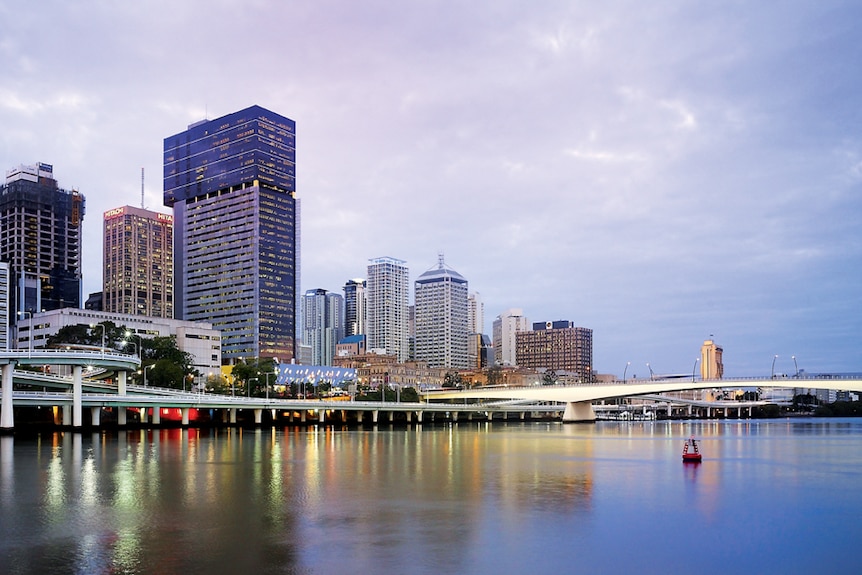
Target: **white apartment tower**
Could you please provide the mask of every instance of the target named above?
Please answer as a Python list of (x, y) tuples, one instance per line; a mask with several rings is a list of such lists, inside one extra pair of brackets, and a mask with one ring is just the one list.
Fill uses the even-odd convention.
[(516, 332), (530, 330), (527, 318), (523, 314), (523, 309), (512, 308), (502, 313), (494, 320), (493, 327), (493, 341), (495, 360), (495, 364), (503, 366), (516, 366)]
[(389, 257), (380, 257), (369, 260), (367, 271), (367, 284), (366, 289), (367, 301), (366, 316), (367, 342), (366, 349), (371, 350), (381, 350), (388, 355), (395, 355), (399, 362), (405, 362), (409, 355), (409, 320), (408, 316), (409, 294), (409, 272), (405, 261)]
[(0, 350), (4, 350), (9, 349), (9, 318), (10, 296), (11, 292), (10, 287), (10, 280), (9, 267), (8, 263), (0, 262)]
[(467, 302), (468, 308), (468, 333), (475, 334), (484, 334), (484, 305), (478, 292), (469, 293)]
[(446, 266), (441, 255), (438, 266), (422, 274), (415, 282), (415, 356), (418, 361), (426, 361), (429, 367), (443, 367), (459, 369), (469, 368), (468, 349), (468, 282), (462, 275)]

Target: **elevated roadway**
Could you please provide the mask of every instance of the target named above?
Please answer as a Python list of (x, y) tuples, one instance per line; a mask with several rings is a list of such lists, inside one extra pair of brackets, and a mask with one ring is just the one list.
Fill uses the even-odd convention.
[(799, 388), (862, 392), (862, 377), (825, 377), (806, 378), (740, 378), (712, 380), (681, 378), (648, 380), (635, 380), (624, 383), (535, 386), (518, 387), (514, 386), (483, 387), (464, 390), (441, 390), (424, 392), (423, 399), (429, 402), (451, 401), (464, 402), (468, 400), (527, 400), (539, 402), (558, 402), (566, 405), (563, 417), (564, 422), (594, 421), (596, 417), (592, 405), (594, 401), (626, 397), (633, 397), (691, 390), (760, 387)]

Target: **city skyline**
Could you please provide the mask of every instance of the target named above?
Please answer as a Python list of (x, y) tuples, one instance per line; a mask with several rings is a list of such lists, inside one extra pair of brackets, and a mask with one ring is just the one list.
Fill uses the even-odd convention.
[[(441, 252), (481, 295), (488, 321), (509, 308), (521, 308), (529, 319), (567, 319), (594, 330), (595, 368), (604, 373), (644, 374), (689, 372), (706, 338), (721, 344), (726, 376), (769, 374), (776, 354), (775, 371), (792, 372), (795, 359), (806, 372), (862, 371), (862, 351), (852, 344), (862, 325), (862, 231), (854, 220), (862, 210), (862, 132), (856, 103), (862, 82), (856, 63), (862, 8), (853, 2), (785, 3), (779, 16), (770, 5), (693, 5), (683, 2), (629, 3), (548, 2), (538, 6), (476, 2), (362, 6), (337, 1), (324, 5), (186, 4), (167, 13), (163, 5), (101, 5), (88, 10), (50, 1), (39, 6), (13, 0), (0, 7), (9, 25), (0, 48), (5, 63), (0, 90), (0, 163), (6, 169), (42, 161), (51, 164), (61, 185), (86, 195), (88, 213), (83, 222), (83, 295), (100, 290), (101, 228), (98, 215), (121, 205), (139, 205), (144, 167), (144, 205), (161, 212), (162, 139), (189, 124), (257, 104), (295, 119), (302, 147), (296, 194), (301, 200), (301, 290), (322, 287), (337, 292), (347, 279), (362, 276), (367, 258), (389, 253), (423, 270), (429, 252)], [(212, 43), (248, 26), (261, 31), (248, 43)], [(235, 78), (260, 78), (243, 90), (225, 88)], [(185, 39), (182, 49), (168, 48), (178, 36)], [(289, 74), (272, 73), (289, 61)], [(279, 32), (290, 22), (290, 38)]]

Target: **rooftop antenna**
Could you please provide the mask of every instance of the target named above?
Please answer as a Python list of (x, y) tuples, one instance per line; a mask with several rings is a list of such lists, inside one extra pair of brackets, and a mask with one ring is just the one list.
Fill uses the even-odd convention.
[(141, 208), (145, 210), (144, 191), (144, 167), (142, 167), (141, 170)]
[(438, 263), (439, 269), (444, 269), (445, 265), (444, 260), (444, 254), (442, 251), (438, 252)]

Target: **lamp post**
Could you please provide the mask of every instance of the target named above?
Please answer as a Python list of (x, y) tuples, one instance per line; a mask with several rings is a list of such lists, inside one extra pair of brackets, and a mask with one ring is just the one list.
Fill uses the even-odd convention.
[(105, 329), (105, 325), (101, 323), (97, 324), (92, 324), (91, 322), (90, 327), (90, 328), (94, 328), (99, 327), (102, 329), (101, 350), (102, 356), (104, 359), (105, 347), (105, 336), (106, 338)]
[(692, 382), (696, 381), (695, 380), (695, 375), (697, 366), (700, 360), (700, 358), (696, 358), (694, 364), (692, 374)]
[(795, 369), (795, 378), (799, 379), (799, 371), (798, 366), (795, 355), (793, 355), (792, 358), (794, 363)]
[(626, 378), (627, 370), (630, 364), (630, 362), (627, 362), (624, 371), (623, 384), (626, 384)]
[(646, 365), (648, 367), (650, 374), (650, 379), (651, 381), (654, 380), (654, 374), (653, 370), (652, 370), (649, 362), (647, 362)]
[(139, 335), (127, 330), (125, 333), (125, 337), (128, 338), (134, 337), (138, 339), (137, 345), (138, 355), (139, 359), (142, 359), (143, 350), (142, 337)]
[(775, 363), (778, 357), (777, 353), (773, 358), (772, 364), (771, 379), (775, 379), (775, 373), (774, 366), (775, 368)]
[(156, 364), (151, 364), (151, 365), (143, 367), (143, 383), (144, 387), (147, 387), (147, 375), (146, 373), (147, 369), (153, 368)]
[(28, 329), (28, 358), (32, 357), (33, 328), (32, 330), (32, 311), (25, 310), (23, 311), (19, 311), (17, 315), (22, 315), (26, 314), (29, 320)]

